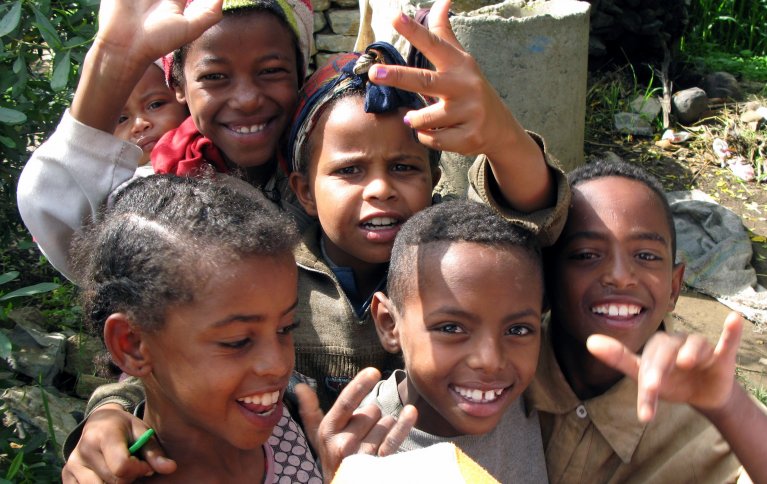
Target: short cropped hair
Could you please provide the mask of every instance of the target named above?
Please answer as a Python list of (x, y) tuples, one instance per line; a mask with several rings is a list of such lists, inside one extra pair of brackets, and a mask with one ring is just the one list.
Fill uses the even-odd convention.
[(413, 285), (416, 249), (427, 244), (463, 242), (474, 243), (503, 250), (518, 249), (526, 252), (534, 263), (542, 280), (542, 271), (541, 250), (536, 237), (530, 230), (506, 220), (488, 206), (468, 200), (456, 200), (437, 204), (417, 213), (405, 223), (396, 237), (392, 251), (388, 279), (388, 296), (398, 310), (402, 311), (402, 304), (408, 291)]
[(674, 263), (676, 255), (676, 232), (671, 209), (666, 196), (665, 191), (660, 183), (656, 178), (637, 166), (624, 162), (611, 162), (600, 160), (593, 163), (581, 166), (572, 171), (568, 176), (568, 181), (571, 188), (590, 180), (607, 177), (621, 177), (637, 181), (643, 184), (654, 192), (657, 196), (661, 204), (671, 237), (672, 259), (672, 264)]
[[(93, 330), (102, 332), (105, 321), (112, 313), (125, 313), (137, 324), (148, 330), (161, 328), (170, 305), (194, 301), (205, 296), (200, 289), (206, 285), (206, 275), (225, 269), (234, 261), (249, 257), (275, 257), (291, 253), (299, 237), (293, 221), (281, 212), (258, 191), (236, 189), (220, 181), (164, 175), (154, 175), (133, 182), (116, 196), (113, 204), (101, 214), (97, 222), (89, 224), (73, 243), (73, 262), (82, 290), (84, 316)], [(254, 278), (264, 276), (253, 273)]]

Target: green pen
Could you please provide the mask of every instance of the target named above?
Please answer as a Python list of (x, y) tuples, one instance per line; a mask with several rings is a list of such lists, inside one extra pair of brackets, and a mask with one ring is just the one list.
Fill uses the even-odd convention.
[(128, 450), (131, 455), (135, 455), (151, 438), (155, 433), (154, 429), (149, 428), (130, 446)]

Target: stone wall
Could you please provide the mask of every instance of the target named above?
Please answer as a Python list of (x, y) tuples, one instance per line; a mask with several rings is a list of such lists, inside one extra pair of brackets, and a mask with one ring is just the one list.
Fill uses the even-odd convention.
[(358, 0), (313, 0), (314, 14), (315, 49), (314, 56), (315, 66), (323, 65), (328, 58), (335, 53), (346, 52), (353, 50), (359, 26), (359, 7)]

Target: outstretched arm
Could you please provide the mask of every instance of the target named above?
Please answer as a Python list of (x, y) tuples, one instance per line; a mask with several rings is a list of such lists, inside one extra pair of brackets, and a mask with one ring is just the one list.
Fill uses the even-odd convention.
[(736, 358), (743, 327), (743, 318), (736, 313), (731, 313), (726, 319), (718, 344), (714, 348), (700, 335), (674, 335), (662, 332), (656, 333), (645, 346), (641, 356), (634, 354), (618, 341), (604, 335), (592, 335), (587, 342), (588, 350), (605, 363), (621, 371), (638, 382), (638, 395), (637, 410), (640, 420), (645, 422), (654, 418), (658, 399), (690, 404), (710, 420), (726, 440), (754, 482), (767, 482), (767, 462), (764, 458), (763, 441), (767, 431), (767, 410), (748, 396), (747, 392), (737, 383), (735, 376)]
[(485, 154), (488, 158), (494, 175), (502, 194), (510, 206), (521, 212), (531, 212), (551, 206), (555, 200), (554, 177), (546, 164), (540, 147), (525, 131), (484, 76), (474, 58), (464, 50), (454, 35), (448, 17), (450, 0), (438, 0), (431, 8), (428, 30), (403, 14), (393, 20), (394, 27), (428, 58), (436, 70), (430, 70), (377, 64), (370, 68), (369, 77), (374, 82), (421, 93), (439, 99), (435, 104), (407, 114), (404, 121), (418, 131), (419, 140), (431, 148), (467, 154)]
[(71, 108), (72, 116), (84, 124), (109, 133), (113, 132), (120, 112), (131, 92), (147, 68), (153, 61), (191, 41), (220, 19), (222, 0), (196, 0), (184, 11), (185, 0), (102, 0), (99, 12), (99, 29), (93, 44), (84, 61), (81, 78), (76, 91)]
[(366, 368), (359, 373), (344, 389), (327, 415), (322, 415), (316, 395), (306, 384), (296, 385), (296, 392), (299, 398), (299, 409), (304, 426), (304, 430), (318, 454), (322, 465), (325, 482), (330, 482), (344, 457), (358, 453), (363, 453), (381, 456), (395, 454), (417, 420), (417, 412), (414, 406), (407, 405), (396, 420), (391, 416), (382, 416), (379, 408), (373, 404), (360, 408), (359, 405), (380, 379), (380, 372), (372, 368)]

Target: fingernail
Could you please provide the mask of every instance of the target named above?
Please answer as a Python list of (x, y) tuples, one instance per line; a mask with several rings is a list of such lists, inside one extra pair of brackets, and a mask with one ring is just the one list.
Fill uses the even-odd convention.
[(381, 66), (373, 66), (372, 71), (374, 79), (385, 79), (387, 76), (387, 72), (385, 68)]
[(410, 22), (410, 17), (404, 13), (401, 12), (400, 15), (400, 21), (404, 24), (406, 24)]
[(403, 118), (403, 122), (409, 127), (413, 127), (411, 125), (411, 121), (409, 119), (407, 115)]

